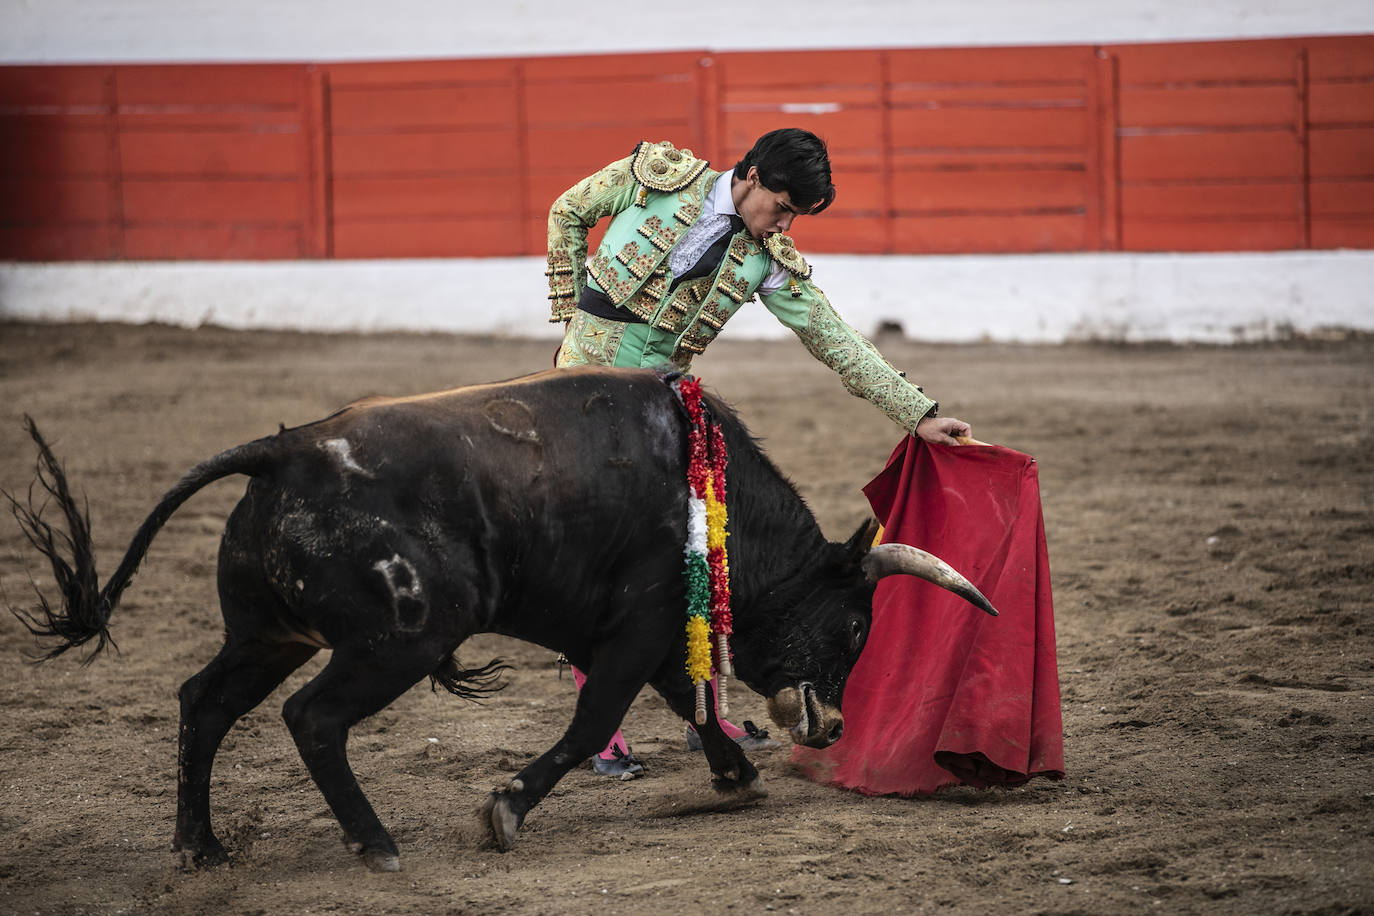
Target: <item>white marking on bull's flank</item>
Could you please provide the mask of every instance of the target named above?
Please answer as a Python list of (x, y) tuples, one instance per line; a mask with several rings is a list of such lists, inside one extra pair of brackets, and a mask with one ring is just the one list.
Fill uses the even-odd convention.
[(348, 440), (341, 438), (322, 441), (319, 446), (331, 454), (341, 469), (367, 478), (371, 479), (375, 476), (356, 462), (351, 453), (351, 445)]
[(398, 629), (405, 631), (416, 631), (422, 629), (428, 617), (429, 609), (417, 571), (412, 562), (398, 554), (387, 560), (380, 560), (372, 567), (383, 575), (391, 594), (393, 611)]

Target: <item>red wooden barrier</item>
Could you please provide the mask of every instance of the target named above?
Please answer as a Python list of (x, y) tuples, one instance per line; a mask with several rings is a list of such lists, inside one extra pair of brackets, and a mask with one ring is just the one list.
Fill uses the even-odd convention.
[(1374, 247), (1374, 36), (1110, 46), (651, 54), (306, 65), (0, 66), (0, 258), (17, 260), (481, 256), (543, 253), (547, 207), (558, 193), (643, 140), (671, 139), (727, 170), (761, 132), (786, 124), (812, 128), (829, 141), (840, 196), (824, 217), (799, 219), (794, 229), (804, 250), (878, 253), (1208, 250)]

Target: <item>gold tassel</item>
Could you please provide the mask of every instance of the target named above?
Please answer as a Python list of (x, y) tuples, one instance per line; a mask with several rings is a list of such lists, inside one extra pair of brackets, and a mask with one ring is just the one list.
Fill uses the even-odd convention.
[(729, 718), (729, 709), (727, 689), (727, 682), (734, 674), (729, 652), (728, 635), (724, 633), (716, 633), (717, 674), (717, 705), (719, 716)]
[(792, 298), (800, 298), (801, 294), (800, 287), (795, 277), (789, 276), (788, 280), (790, 292)]
[(640, 184), (636, 194), (635, 205), (641, 208), (647, 206), (647, 188)]

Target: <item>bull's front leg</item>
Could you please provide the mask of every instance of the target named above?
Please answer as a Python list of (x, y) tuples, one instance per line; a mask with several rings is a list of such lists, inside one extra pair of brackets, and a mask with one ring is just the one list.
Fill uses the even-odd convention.
[(485, 830), (489, 844), (505, 851), (510, 849), (527, 813), (540, 802), (571, 769), (603, 749), (612, 737), (639, 691), (648, 680), (648, 671), (626, 663), (635, 654), (606, 645), (597, 655), (607, 663), (598, 664), (595, 659), (586, 669), (586, 680), (578, 695), (573, 719), (568, 729), (556, 745), (522, 770), (502, 789), (492, 792), (479, 811), (479, 824)]
[(707, 684), (707, 722), (703, 725), (695, 725), (695, 689), (677, 664), (653, 681), (653, 685), (673, 710), (696, 729), (713, 776), (712, 785), (718, 791), (725, 793), (745, 793), (749, 796), (762, 798), (767, 794), (761, 776), (735, 741), (726, 736), (721, 727), (716, 713), (712, 687)]

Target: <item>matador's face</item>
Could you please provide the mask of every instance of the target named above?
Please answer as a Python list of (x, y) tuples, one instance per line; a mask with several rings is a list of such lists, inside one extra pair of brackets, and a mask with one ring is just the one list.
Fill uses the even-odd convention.
[(757, 168), (751, 166), (745, 178), (733, 180), (732, 196), (737, 210), (750, 234), (762, 242), (776, 232), (787, 232), (793, 221), (800, 211), (794, 207), (787, 191), (774, 191), (764, 186), (759, 179)]

